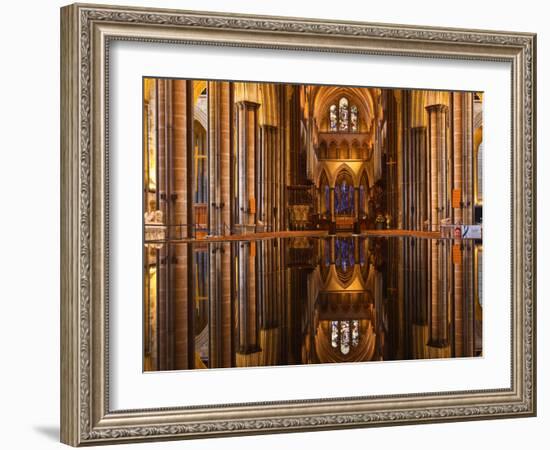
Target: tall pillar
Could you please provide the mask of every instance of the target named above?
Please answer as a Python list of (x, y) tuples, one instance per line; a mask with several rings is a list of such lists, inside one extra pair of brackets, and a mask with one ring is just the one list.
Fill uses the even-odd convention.
[(286, 97), (286, 86), (282, 84), (277, 86), (279, 102), (279, 118), (278, 122), (280, 129), (277, 141), (277, 151), (274, 155), (275, 161), (275, 178), (276, 182), (275, 191), (275, 203), (274, 212), (276, 227), (274, 231), (286, 230), (286, 219), (287, 215), (286, 204), (287, 167), (288, 161), (288, 155), (287, 138), (288, 134), (286, 126), (286, 106), (287, 102)]
[(463, 251), (463, 298), (464, 324), (463, 328), (464, 338), (463, 337), (464, 347), (463, 356), (470, 357), (475, 356), (475, 311), (474, 274), (474, 248), (473, 241), (463, 241), (464, 250)]
[[(453, 223), (458, 224), (463, 223), (463, 219), (462, 208), (464, 204), (463, 199), (463, 186), (464, 167), (463, 163), (464, 145), (464, 118), (463, 101), (464, 93), (458, 92), (452, 93), (453, 124), (453, 195)], [(453, 316), (454, 326), (454, 356), (459, 357), (464, 356), (464, 313), (463, 290), (463, 267), (462, 244), (459, 238), (453, 242), (453, 254), (454, 282), (453, 286), (454, 306), (454, 312)]]
[[(473, 159), (474, 155), (473, 134), (473, 92), (465, 92), (462, 96), (462, 106), (463, 128), (462, 132), (463, 146), (463, 183), (464, 189), (463, 204), (463, 222), (466, 224), (474, 224), (474, 164)], [(474, 301), (475, 297), (474, 292), (474, 256), (473, 243), (470, 241), (463, 244), (464, 247), (462, 265), (463, 263), (463, 281), (462, 285), (463, 289), (464, 333), (464, 356), (474, 356), (475, 352), (475, 306)]]
[(243, 233), (254, 226), (256, 221), (256, 193), (255, 178), (256, 167), (255, 163), (258, 144), (258, 110), (259, 104), (247, 101), (242, 101), (237, 103), (237, 157), (238, 165), (237, 169), (238, 173), (237, 178), (238, 182), (237, 211), (238, 215), (237, 222)]
[[(159, 202), (158, 207), (163, 213), (164, 222), (168, 225), (167, 237), (171, 238), (174, 230), (172, 226), (174, 222), (173, 205), (175, 199), (173, 191), (174, 176), (173, 171), (173, 123), (172, 80), (157, 80), (157, 123), (158, 155), (158, 175), (157, 186)], [(158, 313), (158, 336), (159, 340), (158, 353), (158, 370), (168, 370), (173, 368), (174, 362), (174, 334), (173, 293), (174, 269), (173, 264), (174, 250), (172, 245), (166, 244), (159, 249), (159, 260), (157, 281), (159, 288), (157, 307)]]
[[(187, 162), (187, 173), (192, 175), (195, 168), (194, 165), (194, 80), (185, 80), (186, 101), (185, 104), (185, 118), (186, 136), (185, 134), (186, 144), (185, 149), (186, 151), (185, 158)], [(186, 212), (187, 216), (185, 220), (187, 236), (189, 238), (194, 237), (194, 220), (195, 222), (193, 204), (193, 177), (187, 177), (185, 196), (186, 196), (187, 210)]]
[(430, 226), (433, 231), (439, 230), (441, 220), (446, 217), (448, 202), (448, 193), (446, 188), (447, 174), (447, 122), (448, 106), (441, 104), (427, 106), (428, 116), (428, 126), (430, 153), (430, 191), (431, 195), (430, 210)]
[(462, 93), (462, 104), (463, 128), (462, 132), (463, 146), (463, 177), (464, 193), (463, 222), (466, 224), (474, 224), (474, 219), (473, 213), (474, 207), (474, 166), (473, 159), (474, 155), (473, 140), (473, 93), (469, 92)]
[(260, 130), (261, 144), (261, 152), (263, 163), (260, 182), (262, 186), (262, 199), (258, 199), (258, 206), (261, 206), (262, 216), (258, 218), (263, 222), (268, 230), (272, 231), (276, 229), (277, 195), (277, 191), (279, 184), (277, 166), (277, 137), (278, 131), (277, 127), (270, 125), (262, 125)]
[(441, 349), (449, 346), (448, 311), (447, 282), (448, 282), (447, 269), (447, 241), (441, 240), (431, 242), (431, 296), (429, 324), (429, 337), (428, 346)]
[(428, 219), (427, 200), (428, 172), (426, 166), (426, 127), (420, 126), (411, 129), (411, 151), (414, 162), (414, 168), (412, 184), (414, 193), (413, 199), (414, 219), (412, 223), (412, 229), (421, 230), (424, 228), (424, 222)]
[(238, 331), (237, 352), (242, 355), (248, 355), (260, 351), (259, 342), (256, 287), (256, 243), (253, 241), (243, 241), (238, 243), (238, 282), (237, 286), (238, 300)]
[[(192, 97), (188, 93), (185, 80), (172, 80), (173, 142), (173, 161), (174, 187), (173, 192), (175, 200), (173, 214), (175, 224), (187, 224), (188, 200), (186, 193), (190, 186), (191, 178), (189, 169), (190, 163), (187, 158), (187, 101), (192, 102)], [(173, 287), (174, 307), (174, 336), (175, 356), (173, 369), (179, 370), (190, 368), (189, 361), (193, 355), (189, 354), (189, 342), (191, 338), (192, 331), (189, 326), (188, 311), (192, 306), (189, 297), (188, 281), (190, 265), (188, 265), (188, 244), (174, 244), (173, 249), (173, 258), (172, 262), (174, 267)], [(177, 227), (174, 231), (177, 237), (186, 237), (187, 229)]]
[[(447, 122), (448, 106), (441, 104), (436, 104), (426, 107), (428, 114), (428, 131), (430, 171), (430, 229), (437, 232), (440, 228), (441, 220), (447, 216), (448, 206), (448, 190), (446, 184), (448, 171), (447, 162)], [(448, 302), (446, 286), (447, 279), (446, 268), (446, 241), (435, 241), (430, 241), (431, 267), (431, 287), (429, 346), (437, 348), (448, 347)]]
[(231, 253), (229, 243), (225, 243), (211, 244), (209, 256), (209, 362), (209, 368), (222, 367), (231, 367), (232, 355), (232, 334), (233, 324), (231, 298)]
[(209, 228), (211, 234), (224, 235), (230, 229), (230, 196), (231, 192), (230, 177), (230, 165), (231, 143), (230, 137), (232, 124), (230, 120), (230, 87), (228, 82), (210, 81), (208, 85), (208, 110), (209, 124), (208, 128), (209, 140), (208, 150), (210, 202), (208, 206), (209, 210)]

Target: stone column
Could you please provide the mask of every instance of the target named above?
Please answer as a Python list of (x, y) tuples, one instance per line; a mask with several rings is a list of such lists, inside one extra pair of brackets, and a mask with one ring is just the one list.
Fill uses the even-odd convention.
[[(464, 93), (458, 92), (452, 93), (453, 123), (453, 206), (453, 223), (458, 224), (463, 223), (462, 207), (463, 205), (463, 182), (464, 168), (463, 164), (464, 144), (464, 114), (463, 105)], [(453, 286), (454, 306), (454, 356), (459, 357), (464, 356), (464, 329), (463, 272), (462, 244), (460, 239), (456, 239), (453, 243), (453, 254), (454, 282)], [(456, 197), (460, 197), (460, 203), (456, 202)]]
[(256, 221), (255, 175), (256, 168), (255, 164), (258, 141), (258, 135), (257, 116), (259, 104), (247, 101), (242, 101), (237, 103), (237, 149), (238, 173), (237, 177), (238, 183), (238, 212), (237, 223), (244, 233), (247, 229), (251, 230)]
[[(415, 298), (413, 302), (413, 349), (413, 355), (418, 358), (423, 358), (427, 357), (425, 347), (429, 339), (428, 320), (429, 303), (431, 302), (430, 291), (428, 281), (431, 277), (431, 267), (429, 263), (431, 256), (431, 247), (432, 243), (428, 240), (421, 239), (415, 241), (413, 252), (413, 264), (415, 268), (413, 272)], [(413, 165), (411, 186), (413, 190), (412, 203), (413, 214), (412, 229), (417, 230), (423, 230), (425, 222), (429, 219), (429, 181), (429, 158), (427, 144), (427, 130), (425, 126), (416, 126), (410, 129), (410, 146), (412, 155)]]
[(463, 178), (464, 194), (463, 199), (464, 203), (463, 210), (463, 222), (466, 224), (474, 224), (473, 212), (474, 206), (474, 193), (473, 189), (474, 183), (474, 168), (473, 159), (474, 155), (473, 140), (473, 93), (467, 92), (462, 94), (462, 104), (463, 128), (462, 133), (463, 145), (464, 173)]
[[(462, 93), (462, 107), (463, 127), (462, 131), (463, 147), (463, 184), (464, 188), (462, 216), (464, 224), (472, 224), (474, 221), (474, 192), (473, 188), (474, 184), (474, 166), (473, 159), (474, 155), (473, 136), (473, 93), (469, 92)], [(464, 339), (464, 356), (474, 356), (475, 352), (475, 329), (474, 278), (473, 272), (474, 268), (473, 243), (470, 241), (462, 243), (464, 248), (462, 257), (463, 271), (463, 280), (462, 284), (463, 294), (464, 327), (463, 325)]]
[[(190, 165), (187, 156), (187, 104), (188, 98), (192, 103), (192, 96), (187, 95), (186, 80), (172, 80), (173, 143), (173, 160), (172, 164), (174, 179), (174, 186), (173, 193), (175, 197), (173, 208), (174, 224), (187, 224), (188, 203), (187, 192), (190, 186), (191, 172), (187, 170)], [(195, 356), (189, 353), (189, 343), (192, 332), (189, 326), (188, 311), (191, 303), (188, 298), (188, 286), (190, 265), (188, 265), (188, 244), (173, 244), (173, 251), (174, 278), (173, 287), (174, 309), (174, 343), (175, 349), (174, 370), (189, 369), (189, 360)], [(185, 237), (187, 233), (186, 226), (173, 230), (176, 237)]]
[[(157, 127), (158, 149), (158, 174), (157, 187), (159, 203), (158, 207), (163, 213), (164, 222), (168, 225), (167, 238), (173, 237), (173, 226), (174, 221), (173, 206), (175, 198), (173, 191), (173, 119), (172, 96), (172, 80), (157, 80)], [(158, 335), (159, 339), (158, 354), (158, 369), (163, 370), (171, 370), (174, 365), (174, 316), (173, 311), (174, 269), (173, 265), (174, 253), (173, 246), (167, 243), (161, 247), (159, 252), (158, 283), (159, 289), (158, 304)]]
[(209, 208), (209, 226), (211, 234), (224, 235), (230, 225), (230, 195), (231, 191), (230, 180), (230, 158), (231, 148), (230, 135), (231, 131), (230, 110), (230, 90), (228, 82), (213, 81), (208, 83), (208, 112), (209, 120), (208, 133), (209, 143), (208, 147), (209, 179), (209, 197), (210, 201)]
[(463, 241), (463, 290), (464, 316), (463, 320), (464, 324), (463, 329), (464, 336), (463, 340), (464, 344), (463, 356), (470, 357), (475, 355), (475, 305), (474, 282), (474, 250), (473, 241)]
[(414, 219), (412, 223), (412, 228), (416, 230), (422, 230), (428, 217), (427, 210), (427, 196), (428, 174), (426, 167), (426, 127), (420, 126), (411, 129), (411, 150), (414, 161), (414, 171), (412, 183), (414, 194), (413, 206), (414, 208)]
[(263, 187), (262, 199), (259, 199), (262, 205), (262, 215), (261, 219), (268, 230), (276, 230), (275, 214), (277, 203), (277, 190), (279, 183), (277, 178), (279, 174), (277, 170), (277, 127), (270, 125), (261, 125), (261, 152), (264, 163), (261, 178), (261, 183)]
[(237, 352), (242, 355), (246, 355), (260, 351), (258, 339), (258, 325), (257, 308), (256, 285), (256, 267), (255, 262), (256, 244), (254, 241), (238, 242), (238, 283), (237, 287), (238, 303), (238, 335)]
[(429, 337), (428, 346), (440, 349), (449, 346), (448, 325), (448, 305), (446, 289), (446, 284), (448, 279), (446, 274), (447, 268), (447, 259), (446, 255), (447, 249), (447, 240), (431, 241), (431, 298), (429, 324)]
[(231, 299), (231, 256), (229, 242), (213, 244), (210, 246), (209, 263), (209, 332), (210, 356), (209, 367), (231, 367), (232, 352), (231, 337), (233, 326)]
[[(446, 167), (447, 143), (447, 122), (448, 106), (441, 104), (437, 104), (426, 107), (428, 114), (428, 129), (430, 164), (430, 230), (439, 231), (441, 221), (445, 216), (445, 210), (448, 199), (445, 185), (447, 172)], [(446, 276), (445, 269), (445, 241), (430, 241), (431, 263), (431, 273), (430, 277), (431, 287), (429, 346), (439, 348), (448, 346), (448, 326), (447, 321), (448, 305), (445, 284)]]
[(438, 231), (440, 226), (440, 222), (445, 216), (445, 208), (448, 200), (445, 185), (447, 172), (446, 168), (447, 146), (447, 122), (448, 106), (441, 104), (427, 106), (429, 126), (428, 126), (430, 153), (430, 190), (431, 194), (430, 215), (430, 226), (433, 231)]

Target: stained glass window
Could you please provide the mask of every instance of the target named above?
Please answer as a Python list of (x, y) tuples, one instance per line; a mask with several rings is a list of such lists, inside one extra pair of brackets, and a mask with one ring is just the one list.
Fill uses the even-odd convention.
[(351, 238), (335, 238), (335, 262), (337, 269), (346, 272), (355, 265), (355, 253), (354, 240)]
[(334, 104), (330, 106), (329, 114), (330, 124), (330, 131), (337, 131), (338, 119), (337, 108), (338, 107)]
[(354, 132), (358, 131), (358, 110), (356, 105), (352, 105), (350, 111), (350, 121), (351, 125), (350, 126), (352, 132)]
[(351, 334), (351, 341), (352, 347), (356, 347), (358, 345), (359, 341), (359, 322), (358, 320), (354, 320), (352, 321)]
[(346, 320), (342, 321), (330, 321), (331, 333), (331, 347), (339, 350), (342, 355), (347, 355), (350, 353), (351, 349), (357, 347), (359, 344), (360, 337), (359, 320)]
[(338, 334), (339, 336), (338, 329), (338, 321), (331, 321), (331, 344), (333, 348), (337, 348), (338, 344)]
[(354, 210), (354, 189), (353, 185), (347, 183), (345, 177), (340, 183), (336, 184), (335, 189), (335, 209), (336, 213), (342, 215), (349, 214), (353, 214)]
[(350, 349), (350, 325), (349, 321), (343, 321), (341, 322), (340, 323), (340, 350), (342, 354), (346, 355), (349, 353)]
[(339, 102), (339, 130), (342, 131), (348, 131), (349, 127), (349, 117), (348, 102), (347, 98), (343, 97), (342, 97)]
[(332, 132), (342, 131), (346, 132), (350, 131), (355, 132), (359, 131), (359, 124), (358, 109), (357, 105), (350, 105), (348, 100), (345, 96), (339, 99), (338, 105), (332, 104), (329, 109), (329, 130)]

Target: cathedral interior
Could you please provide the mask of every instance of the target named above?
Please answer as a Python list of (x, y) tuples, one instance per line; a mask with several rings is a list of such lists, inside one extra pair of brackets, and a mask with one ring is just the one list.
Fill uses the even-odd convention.
[(482, 238), (470, 238), (462, 230), (482, 224), (482, 164), (483, 156), (482, 93), (295, 84), (144, 78), (143, 83), (143, 369), (153, 371), (465, 357), (482, 355)]

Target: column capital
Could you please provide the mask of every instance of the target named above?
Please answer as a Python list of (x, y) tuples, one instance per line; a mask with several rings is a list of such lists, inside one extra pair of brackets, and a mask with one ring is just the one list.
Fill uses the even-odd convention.
[(428, 112), (428, 113), (435, 112), (448, 112), (448, 106), (444, 104), (433, 104), (425, 107)]
[(266, 124), (263, 124), (259, 125), (260, 128), (266, 130), (277, 130), (278, 127), (276, 125)]
[[(427, 130), (427, 126), (422, 125), (420, 126), (416, 126), (410, 127), (410, 130), (416, 132), (420, 132), (425, 131)], [(428, 108), (427, 106), (426, 108)]]
[(244, 100), (236, 102), (237, 106), (241, 108), (250, 110), (257, 109), (259, 108), (260, 104), (258, 103), (247, 100)]

